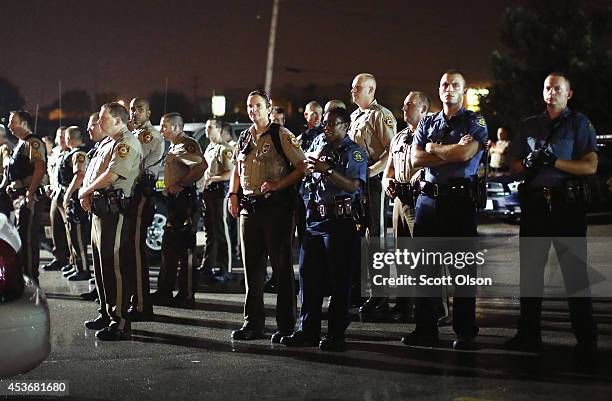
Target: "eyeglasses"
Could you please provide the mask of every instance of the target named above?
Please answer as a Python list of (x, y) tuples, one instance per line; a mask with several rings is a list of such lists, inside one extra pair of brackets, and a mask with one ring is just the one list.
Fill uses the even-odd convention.
[(321, 123), (321, 127), (324, 128), (328, 127), (333, 128), (339, 125), (345, 124), (346, 122), (339, 121), (333, 122), (324, 121)]

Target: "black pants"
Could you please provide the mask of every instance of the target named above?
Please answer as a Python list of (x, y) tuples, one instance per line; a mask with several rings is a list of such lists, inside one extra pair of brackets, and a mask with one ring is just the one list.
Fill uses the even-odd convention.
[(68, 246), (66, 223), (63, 211), (63, 193), (60, 193), (51, 199), (50, 214), (50, 221), (52, 233), (53, 246), (52, 253), (55, 259), (63, 266), (67, 264), (69, 260), (70, 254)]
[(42, 206), (39, 202), (32, 202), (28, 208), (24, 197), (17, 211), (17, 218), (16, 225), (22, 244), (18, 254), (20, 262), (24, 270), (24, 274), (32, 278), (38, 284), (40, 251), (40, 238)]
[(128, 306), (134, 279), (133, 256), (134, 237), (130, 235), (133, 231), (131, 218), (122, 214), (110, 214), (103, 216), (94, 215), (92, 217), (92, 247), (94, 271), (100, 304), (99, 311), (100, 315), (111, 319), (111, 324), (121, 330), (129, 330), (130, 322), (126, 319)]
[[(440, 198), (434, 199), (422, 194), (418, 197), (415, 212), (414, 237), (477, 237), (477, 220), (475, 204), (467, 198)], [(455, 287), (456, 294), (453, 299), (453, 329), (458, 336), (468, 339), (474, 338), (479, 331), (475, 320), (475, 288), (463, 286)], [(434, 297), (420, 296), (415, 299), (415, 312), (416, 330), (424, 335), (431, 335), (437, 333), (437, 321), (440, 315), (441, 297)], [(449, 272), (454, 275), (453, 269)], [(470, 296), (471, 291), (474, 295)]]
[(223, 273), (228, 273), (228, 240), (229, 235), (227, 229), (224, 216), (225, 206), (225, 192), (223, 188), (212, 190), (205, 190), (202, 194), (206, 208), (204, 215), (204, 229), (206, 236), (206, 241), (204, 254), (201, 265), (203, 269), (208, 270), (214, 267), (220, 268)]
[(520, 251), (521, 311), (519, 323), (519, 334), (534, 337), (541, 337), (541, 327), (540, 329), (544, 272), (551, 244), (555, 247), (568, 295), (568, 301), (572, 328), (578, 342), (591, 343), (597, 341), (597, 327), (593, 315), (586, 261), (587, 257), (586, 236), (586, 207), (582, 201), (567, 203), (561, 200), (553, 201), (550, 209), (543, 196), (537, 193), (521, 193)]
[(240, 217), (240, 229), (243, 260), (245, 269), (246, 293), (244, 311), (244, 327), (263, 331), (265, 324), (265, 315), (263, 298), (267, 261), (268, 256), (277, 282), (276, 320), (279, 331), (290, 333), (294, 328), (297, 314), (294, 275), (291, 259), (291, 248), (293, 209), (269, 201), (268, 205), (263, 205), (255, 213), (242, 210)]

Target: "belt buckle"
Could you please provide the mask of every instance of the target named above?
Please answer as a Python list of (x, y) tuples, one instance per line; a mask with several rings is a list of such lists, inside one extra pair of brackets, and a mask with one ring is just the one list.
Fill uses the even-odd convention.
[(325, 204), (320, 204), (322, 205), (318, 205), (318, 209), (319, 213), (322, 218), (326, 217), (327, 213), (327, 208)]
[(435, 198), (436, 196), (436, 199), (439, 195), (439, 188), (438, 184), (433, 183), (433, 189), (434, 187), (433, 194)]

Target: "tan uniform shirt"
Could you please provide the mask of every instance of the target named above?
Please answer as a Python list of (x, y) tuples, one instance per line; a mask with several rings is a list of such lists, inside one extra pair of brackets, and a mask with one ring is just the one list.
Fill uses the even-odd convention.
[(87, 161), (87, 152), (83, 150), (79, 150), (72, 155), (71, 158), (70, 162), (72, 166), (72, 170), (75, 174), (80, 171), (84, 172), (86, 171), (88, 162)]
[(139, 168), (142, 156), (142, 151), (139, 140), (126, 129), (116, 139), (108, 138), (101, 143), (90, 164), (92, 169), (87, 169), (85, 185), (88, 185), (103, 173), (107, 171), (116, 174), (118, 178), (110, 185), (115, 189), (122, 189), (126, 196), (131, 196), (135, 181), (139, 173)]
[(197, 186), (200, 191), (204, 189), (204, 181), (212, 177), (221, 175), (231, 170), (232, 166), (232, 157), (234, 150), (234, 148), (227, 144), (223, 143), (219, 143), (219, 144), (211, 142), (207, 147), (204, 153), (204, 157), (207, 163), (208, 167), (203, 176), (198, 182)]
[[(282, 156), (277, 152), (269, 132), (264, 133), (257, 140), (252, 133), (255, 132), (255, 126), (249, 127), (248, 139), (250, 151), (246, 154), (241, 153), (237, 147), (233, 157), (234, 162), (238, 167), (241, 186), (245, 195), (261, 195), (261, 185), (267, 181), (275, 181), (284, 177), (289, 174), (286, 164)], [(292, 133), (284, 127), (280, 127), (279, 135), (282, 148), (291, 164), (295, 166), (305, 159), (300, 143)]]
[[(34, 166), (34, 163), (39, 160), (46, 164), (46, 152), (44, 143), (38, 138), (34, 136), (29, 137), (26, 141), (20, 140), (17, 146), (13, 151), (15, 152), (19, 150), (19, 152), (26, 156), (29, 160), (31, 165)], [(15, 189), (23, 188), (29, 186), (31, 182), (32, 177), (31, 175), (21, 180), (16, 182), (14, 186)]]
[(409, 183), (412, 176), (418, 169), (413, 168), (410, 158), (411, 154), (411, 145), (413, 141), (413, 133), (409, 132), (408, 128), (406, 128), (398, 133), (393, 139), (390, 146), (390, 156), (392, 160), (394, 169), (394, 179), (400, 183)]
[(200, 146), (196, 140), (188, 136), (184, 133), (180, 133), (176, 143), (172, 144), (169, 149), (167, 154), (164, 175), (164, 179), (165, 187), (167, 188), (181, 181), (181, 179), (187, 175), (191, 169), (197, 166), (205, 160)]
[(392, 113), (387, 109), (379, 104), (374, 100), (363, 112), (359, 108), (351, 114), (351, 124), (348, 133), (351, 139), (366, 151), (370, 165), (378, 161), (383, 153), (387, 150), (392, 139), (396, 132), (396, 120)]
[(103, 172), (101, 164), (105, 162), (101, 155), (104, 147), (111, 141), (112, 141), (110, 137), (106, 137), (100, 141), (94, 153), (87, 166), (83, 183), (83, 187), (87, 187)]
[(4, 170), (8, 165), (11, 153), (11, 149), (10, 149), (8, 144), (4, 144), (0, 145), (0, 177), (4, 174)]
[(162, 163), (160, 161), (164, 152), (164, 140), (160, 132), (154, 128), (150, 121), (147, 122), (134, 130), (134, 136), (137, 137), (141, 144), (143, 155), (141, 171), (157, 176), (159, 172)]

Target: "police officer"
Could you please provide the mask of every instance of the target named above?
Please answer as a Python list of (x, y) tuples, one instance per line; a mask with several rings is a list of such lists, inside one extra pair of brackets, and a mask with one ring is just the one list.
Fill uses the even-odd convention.
[[(180, 307), (189, 307), (194, 305), (195, 299), (194, 295), (197, 287), (195, 259), (196, 234), (199, 211), (199, 201), (197, 197), (196, 183), (202, 176), (207, 166), (198, 142), (183, 132), (184, 121), (180, 114), (175, 113), (164, 114), (161, 120), (161, 132), (165, 140), (169, 141), (171, 145), (167, 153), (164, 176), (165, 188), (164, 194), (167, 205), (167, 221), (162, 242), (162, 267), (158, 281), (158, 289), (155, 297), (156, 304)], [(178, 294), (172, 299), (172, 295), (179, 265), (180, 269), (178, 273), (179, 289)]]
[[(430, 99), (424, 92), (410, 92), (404, 101), (402, 110), (407, 127), (398, 133), (391, 142), (388, 161), (383, 174), (382, 185), (385, 192), (390, 198), (394, 199), (392, 223), (394, 236), (396, 240), (400, 238), (411, 238), (414, 224), (414, 199), (412, 187), (412, 182), (418, 179), (421, 170), (414, 168), (411, 163), (411, 148), (414, 133), (421, 119), (426, 116), (430, 106)], [(411, 304), (408, 298), (397, 298), (396, 305), (391, 312), (401, 320), (407, 321), (411, 313)]]
[(132, 321), (151, 319), (153, 312), (150, 296), (149, 265), (146, 244), (147, 229), (152, 223), (155, 207), (155, 187), (164, 152), (164, 140), (159, 131), (153, 127), (150, 121), (151, 110), (148, 100), (137, 96), (130, 103), (130, 121), (134, 129), (133, 134), (140, 142), (143, 154), (142, 162), (134, 191), (134, 195), (131, 203), (135, 224), (133, 225), (135, 242), (134, 246), (135, 274), (135, 285), (131, 299), (131, 306), (128, 312)]
[[(384, 200), (381, 184), (381, 175), (387, 162), (389, 145), (396, 132), (396, 121), (392, 113), (375, 101), (376, 79), (372, 74), (362, 73), (356, 76), (352, 83), (351, 94), (353, 102), (359, 107), (351, 115), (351, 125), (349, 131), (350, 138), (367, 152), (369, 166), (368, 175), (367, 194), (371, 218), (369, 230), (370, 238), (384, 236), (384, 220), (382, 216), (384, 209), (381, 204)], [(370, 313), (388, 310), (388, 304), (386, 298), (371, 297), (358, 309), (362, 313)]]
[(19, 140), (17, 145), (13, 150), (3, 182), (0, 186), (5, 191), (14, 199), (20, 199), (18, 208), (16, 225), (22, 242), (22, 246), (19, 252), (19, 259), (24, 269), (24, 273), (38, 283), (40, 247), (41, 215), (42, 209), (38, 201), (43, 191), (41, 186), (46, 170), (46, 151), (43, 142), (31, 132), (32, 117), (28, 111), (12, 111), (10, 114), (8, 127)]
[[(296, 199), (295, 184), (303, 175), (303, 162), (305, 158), (299, 143), (290, 131), (270, 122), (271, 100), (265, 91), (252, 91), (247, 98), (247, 110), (253, 126), (241, 133), (234, 157), (234, 166), (230, 181), (230, 192), (228, 196), (228, 207), (232, 216), (241, 218), (241, 241), (246, 283), (246, 295), (244, 311), (244, 325), (231, 333), (234, 340), (253, 340), (263, 336), (265, 317), (263, 292), (266, 270), (266, 257), (269, 256), (274, 273), (277, 278), (277, 292), (276, 315), (278, 330), (271, 338), (272, 342), (279, 343), (282, 336), (290, 335), (293, 331), (296, 319), (296, 304), (294, 276), (291, 259), (291, 237), (293, 210)], [(243, 192), (242, 196), (238, 194), (240, 187)]]
[(74, 268), (69, 262), (70, 254), (68, 239), (63, 211), (63, 190), (58, 179), (58, 170), (63, 158), (68, 151), (65, 141), (64, 132), (67, 126), (61, 126), (56, 130), (55, 141), (55, 145), (48, 157), (47, 172), (49, 179), (49, 183), (45, 188), (47, 196), (51, 198), (50, 213), (50, 221), (53, 244), (52, 252), (54, 259), (49, 263), (44, 265), (43, 269), (47, 271), (60, 270), (67, 272)]
[[(4, 125), (0, 123), (0, 182), (1, 182), (9, 162), (12, 151), (12, 146), (11, 142), (7, 139), (6, 129)], [(12, 205), (12, 201), (8, 195), (5, 191), (0, 191), (0, 213), (2, 213), (9, 217), (10, 213), (13, 209)]]
[(333, 108), (341, 108), (346, 109), (346, 105), (342, 100), (336, 99), (332, 99), (327, 102), (324, 107), (324, 113), (326, 113)]
[[(345, 109), (333, 108), (325, 114), (323, 123), (326, 145), (322, 148), (317, 156), (307, 156), (307, 166), (312, 173), (308, 186), (309, 198), (307, 205), (307, 230), (302, 245), (300, 259), (300, 277), (302, 300), (300, 315), (300, 328), (290, 336), (282, 337), (281, 343), (288, 346), (313, 346), (318, 344), (321, 349), (331, 351), (341, 351), (345, 349), (345, 331), (350, 321), (348, 311), (350, 303), (351, 276), (357, 263), (346, 253), (346, 249), (353, 249), (360, 240), (353, 217), (353, 208), (361, 188), (365, 186), (367, 178), (367, 158), (364, 151), (349, 138), (347, 132), (350, 121), (350, 115)], [(331, 293), (331, 298), (328, 313), (328, 334), (320, 340), (321, 322), (321, 309), (323, 297)]]
[(271, 108), (270, 116), (270, 120), (274, 123), (275, 123), (281, 126), (284, 126), (285, 122), (285, 113), (283, 108), (276, 106), (275, 106)]
[(206, 239), (205, 248), (200, 270), (205, 276), (201, 275), (200, 279), (207, 279), (209, 284), (216, 282), (213, 272), (213, 268), (220, 269), (221, 274), (227, 276), (229, 263), (228, 230), (225, 217), (227, 209), (225, 199), (232, 167), (232, 161), (233, 148), (222, 139), (221, 130), (221, 121), (214, 119), (209, 119), (206, 123), (206, 134), (210, 142), (204, 153), (204, 157), (208, 166), (202, 178), (198, 183), (198, 187), (201, 188), (204, 207), (203, 213), (204, 229)]
[(127, 127), (129, 115), (127, 109), (121, 104), (114, 102), (103, 105), (99, 114), (98, 126), (108, 136), (100, 144), (88, 166), (83, 186), (79, 194), (80, 203), (86, 211), (93, 211), (92, 222), (91, 240), (96, 282), (100, 302), (99, 317), (85, 322), (85, 328), (96, 330), (96, 338), (103, 341), (114, 341), (130, 339), (131, 323), (127, 317), (127, 313), (133, 280), (133, 251), (134, 241), (131, 218), (128, 205), (139, 170), (142, 152), (138, 139), (131, 134)]
[[(445, 72), (440, 81), (439, 94), (443, 107), (442, 111), (422, 119), (415, 132), (411, 159), (414, 168), (425, 167), (425, 177), (420, 183), (421, 191), (416, 204), (414, 230), (414, 237), (477, 237), (476, 192), (476, 177), (482, 153), (487, 141), (487, 128), (483, 118), (479, 115), (463, 108), (463, 100), (466, 90), (466, 82), (462, 73), (455, 70)], [(455, 287), (453, 318), (453, 328), (457, 336), (452, 346), (457, 349), (471, 349), (475, 347), (473, 341), (479, 331), (475, 321), (475, 288), (467, 286)], [(437, 328), (439, 297), (434, 298), (422, 296), (415, 299), (416, 329), (401, 340), (408, 345), (427, 345), (437, 340), (438, 332)], [(432, 266), (426, 266), (425, 274), (430, 274)], [(471, 270), (465, 268), (465, 274), (472, 274)], [(451, 273), (456, 274), (456, 271), (451, 269)]]
[[(540, 328), (544, 270), (547, 262), (551, 241), (554, 244), (566, 287), (572, 327), (577, 340), (576, 351), (591, 353), (597, 349), (597, 327), (593, 316), (591, 296), (586, 264), (587, 257), (586, 232), (587, 185), (579, 178), (596, 173), (598, 163), (596, 137), (593, 125), (583, 114), (571, 110), (566, 106), (573, 93), (569, 80), (565, 74), (556, 72), (548, 75), (544, 81), (543, 98), (546, 105), (546, 112), (527, 118), (522, 122), (518, 136), (510, 145), (509, 154), (513, 171), (526, 173), (525, 182), (518, 188), (521, 208), (520, 235), (520, 280), (521, 284), (520, 315), (517, 335), (506, 343), (512, 349), (539, 350), (542, 342)], [(558, 237), (572, 237), (562, 240)]]
[(69, 281), (89, 280), (90, 276), (89, 265), (87, 258), (87, 245), (90, 234), (90, 226), (87, 215), (80, 205), (78, 198), (78, 191), (82, 185), (87, 165), (87, 149), (83, 141), (80, 129), (76, 126), (67, 127), (64, 133), (64, 138), (69, 150), (60, 163), (58, 171), (58, 177), (59, 183), (62, 187), (63, 197), (63, 216), (66, 221), (66, 229), (71, 257), (71, 262), (75, 267), (75, 272), (71, 275), (67, 276)]

